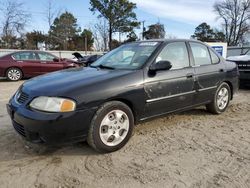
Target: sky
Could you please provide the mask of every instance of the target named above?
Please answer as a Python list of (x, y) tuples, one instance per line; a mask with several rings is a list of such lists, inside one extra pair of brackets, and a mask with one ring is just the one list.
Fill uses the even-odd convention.
[[(178, 38), (189, 38), (193, 34), (195, 29), (200, 23), (205, 22), (209, 24), (213, 27), (218, 27), (221, 23), (216, 19), (216, 15), (213, 11), (213, 5), (217, 0), (149, 0), (129, 0), (137, 4), (137, 9), (134, 11), (136, 12), (138, 21), (145, 21), (145, 26), (159, 22), (165, 25), (165, 28), (167, 36), (174, 36)], [(90, 5), (88, 0), (52, 0), (55, 9), (63, 12), (66, 10), (72, 13), (77, 18), (79, 26), (82, 28), (89, 28), (98, 21), (97, 17), (98, 13), (94, 14), (89, 10)], [(30, 22), (27, 28), (27, 31), (38, 30), (44, 31), (45, 33), (49, 30), (48, 24), (45, 17), (46, 7), (48, 3), (48, 0), (18, 0), (25, 3), (26, 10), (31, 14)], [(137, 30), (137, 34), (141, 33), (142, 28)]]

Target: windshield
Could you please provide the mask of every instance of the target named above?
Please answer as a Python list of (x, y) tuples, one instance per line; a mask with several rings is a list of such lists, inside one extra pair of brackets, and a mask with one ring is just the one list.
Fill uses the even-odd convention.
[(141, 67), (146, 63), (148, 59), (155, 50), (160, 43), (158, 42), (141, 42), (139, 43), (132, 43), (124, 45), (110, 52), (96, 61), (96, 62), (91, 65), (91, 67), (95, 67), (111, 69), (127, 69), (132, 70), (137, 69)]

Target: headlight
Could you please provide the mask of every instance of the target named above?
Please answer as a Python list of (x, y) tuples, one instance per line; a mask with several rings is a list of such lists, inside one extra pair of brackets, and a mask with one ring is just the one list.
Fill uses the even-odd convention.
[(67, 99), (63, 98), (51, 97), (47, 97), (41, 96), (43, 97), (38, 97), (34, 99), (33, 100), (30, 104), (30, 107), (37, 110), (49, 112), (70, 112), (75, 110), (76, 104), (74, 101)]

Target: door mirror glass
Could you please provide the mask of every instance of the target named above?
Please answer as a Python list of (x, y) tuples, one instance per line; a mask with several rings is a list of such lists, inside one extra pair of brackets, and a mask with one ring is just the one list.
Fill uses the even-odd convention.
[(160, 61), (150, 66), (150, 70), (152, 71), (156, 71), (154, 72), (164, 70), (169, 70), (173, 67), (172, 66), (171, 62), (167, 61)]

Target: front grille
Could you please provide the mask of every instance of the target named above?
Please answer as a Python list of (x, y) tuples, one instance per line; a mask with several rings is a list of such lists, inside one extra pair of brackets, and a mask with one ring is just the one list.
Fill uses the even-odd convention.
[(239, 70), (250, 70), (250, 61), (236, 61), (236, 63), (238, 66)]
[(16, 131), (21, 135), (24, 137), (26, 137), (26, 134), (23, 126), (19, 124), (14, 121), (13, 122), (13, 126)]
[(21, 92), (17, 94), (17, 101), (21, 104), (25, 103), (28, 99), (29, 97), (29, 95), (21, 91), (19, 91)]

